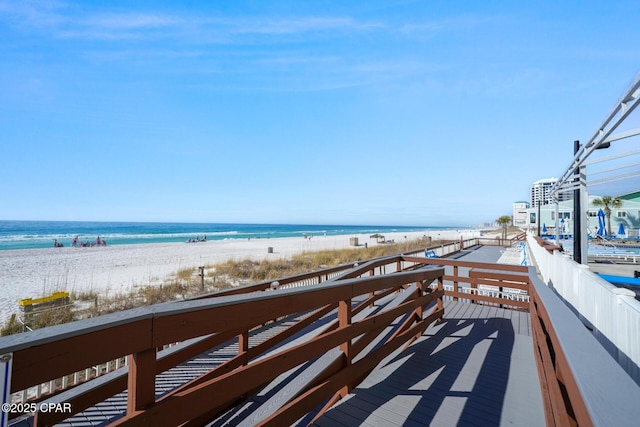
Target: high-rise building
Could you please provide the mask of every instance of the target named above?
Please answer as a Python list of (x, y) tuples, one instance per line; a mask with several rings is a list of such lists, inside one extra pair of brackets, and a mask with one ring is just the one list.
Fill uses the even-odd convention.
[[(553, 201), (550, 196), (550, 191), (553, 185), (557, 182), (557, 178), (548, 178), (539, 180), (533, 183), (531, 187), (530, 200), (530, 205), (532, 208), (540, 205), (544, 205), (551, 204)], [(562, 199), (558, 200), (561, 201)]]

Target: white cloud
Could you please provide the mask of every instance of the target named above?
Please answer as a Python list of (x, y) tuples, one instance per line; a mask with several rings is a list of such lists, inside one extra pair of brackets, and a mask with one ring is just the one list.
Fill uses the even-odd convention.
[(91, 16), (82, 23), (89, 27), (114, 29), (115, 30), (141, 29), (148, 28), (159, 28), (179, 25), (184, 23), (183, 19), (170, 16), (165, 16), (157, 14), (131, 13), (125, 14), (111, 14)]

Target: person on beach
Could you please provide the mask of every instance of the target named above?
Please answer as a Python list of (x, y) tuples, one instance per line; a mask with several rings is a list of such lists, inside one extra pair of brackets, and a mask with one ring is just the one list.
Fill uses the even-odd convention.
[(101, 246), (101, 240), (99, 235), (96, 240), (97, 246)]
[(75, 247), (77, 246), (78, 238), (78, 236), (76, 235), (73, 240), (72, 242), (72, 246)]

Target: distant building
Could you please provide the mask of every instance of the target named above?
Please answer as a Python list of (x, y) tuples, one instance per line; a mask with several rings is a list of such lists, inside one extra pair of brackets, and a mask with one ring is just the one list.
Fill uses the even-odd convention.
[[(541, 205), (539, 223), (538, 221), (538, 208), (533, 206), (526, 210), (527, 228), (536, 233), (539, 224), (542, 231), (545, 227), (548, 234), (555, 234), (556, 217), (562, 234), (573, 234), (573, 201), (563, 201), (558, 203), (557, 213), (555, 203)], [(616, 235), (622, 223), (627, 238), (637, 238), (640, 233), (640, 191), (618, 196), (623, 204), (618, 208), (611, 208), (611, 228), (612, 234)], [(594, 200), (601, 197), (589, 194), (586, 210), (587, 218), (587, 232), (589, 236), (595, 237), (598, 225), (598, 211), (602, 208), (593, 204)]]
[[(558, 180), (555, 178), (545, 178), (537, 181), (533, 183), (531, 187), (530, 198), (530, 207), (532, 208), (549, 204), (554, 203), (554, 201), (550, 196), (550, 191), (553, 186)], [(565, 199), (563, 194), (558, 194), (558, 201), (564, 201)]]
[(640, 191), (636, 191), (634, 192), (628, 193), (620, 195), (618, 197), (623, 200), (627, 200), (636, 202), (640, 202)]
[(526, 227), (527, 225), (528, 214), (527, 210), (530, 206), (528, 202), (524, 201), (517, 201), (513, 203), (513, 210), (512, 217), (513, 225), (517, 227)]

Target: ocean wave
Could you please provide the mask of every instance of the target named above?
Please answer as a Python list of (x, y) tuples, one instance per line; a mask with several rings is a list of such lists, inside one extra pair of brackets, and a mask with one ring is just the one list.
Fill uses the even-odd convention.
[(328, 236), (362, 234), (421, 231), (425, 230), (444, 229), (444, 227), (415, 227), (370, 225), (358, 226), (347, 225), (275, 224), (209, 224), (165, 223), (51, 222), (0, 221), (0, 250), (11, 249), (45, 248), (52, 247), (54, 239), (66, 246), (70, 246), (77, 235), (79, 242), (95, 242), (97, 237), (111, 245), (146, 243), (177, 242), (198, 238), (202, 239), (206, 235), (208, 240), (293, 237), (314, 236)]
[(96, 239), (99, 235), (101, 239), (154, 239), (204, 236), (202, 235), (213, 236), (227, 236), (240, 234), (238, 231), (212, 232), (186, 232), (164, 233), (107, 233), (97, 234), (67, 233), (63, 234), (57, 233), (35, 235), (31, 234), (27, 235), (12, 235), (0, 236), (0, 242), (33, 241), (39, 241), (57, 239), (59, 240), (72, 239), (77, 236), (79, 240)]

